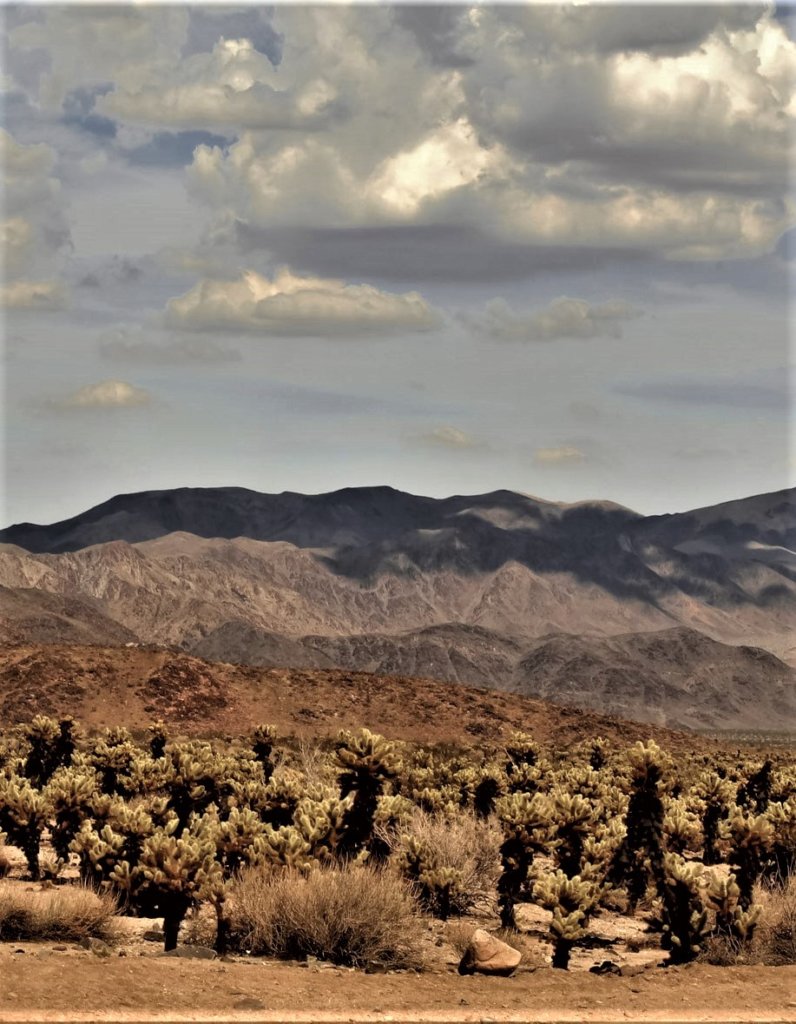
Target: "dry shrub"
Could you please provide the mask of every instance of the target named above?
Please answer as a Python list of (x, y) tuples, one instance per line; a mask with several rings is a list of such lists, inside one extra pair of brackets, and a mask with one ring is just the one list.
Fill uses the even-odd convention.
[(757, 887), (754, 900), (762, 906), (761, 915), (752, 944), (752, 952), (757, 962), (770, 965), (796, 965), (796, 875), (790, 875), (783, 884), (772, 888)]
[(36, 892), (5, 881), (0, 883), (0, 941), (42, 940), (75, 941), (92, 937), (110, 940), (114, 937), (116, 909), (112, 896), (99, 894), (82, 885), (63, 886)]
[(393, 968), (421, 968), (422, 960), (419, 950), (422, 942), (422, 927), (404, 883), (394, 872), (353, 866), (344, 868), (326, 867), (313, 870), (308, 876), (289, 870), (250, 869), (243, 872), (236, 884), (231, 909), (231, 922), (235, 945), (255, 954), (297, 959), (311, 956), (340, 965), (364, 967), (371, 963)]
[(497, 879), (500, 873), (499, 849), (502, 841), (502, 834), (493, 821), (481, 821), (473, 814), (464, 811), (453, 820), (417, 809), (408, 825), (401, 830), (402, 834), (413, 836), (431, 851), (439, 865), (458, 870), (462, 879), (460, 891), (452, 897), (453, 912), (465, 913), (480, 903), (493, 901)]
[(731, 966), (736, 964), (779, 966), (796, 964), (796, 875), (790, 875), (783, 884), (772, 887), (757, 885), (754, 890), (753, 905), (760, 906), (760, 916), (751, 942), (745, 943), (725, 936), (708, 939), (701, 960), (717, 966)]
[(5, 845), (1, 838), (0, 840), (0, 879), (7, 877), (10, 873), (12, 868), (12, 862)]

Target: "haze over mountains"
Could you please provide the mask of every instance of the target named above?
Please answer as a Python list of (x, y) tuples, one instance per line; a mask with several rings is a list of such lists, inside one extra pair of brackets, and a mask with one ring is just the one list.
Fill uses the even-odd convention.
[(796, 721), (795, 672), (779, 659), (796, 660), (796, 500), (792, 488), (677, 515), (645, 517), (607, 501), (562, 505), (507, 491), (435, 500), (377, 486), (318, 495), (263, 494), (239, 488), (183, 489), (122, 495), (52, 527), (21, 524), (0, 532), (0, 637), (16, 641), (118, 644), (137, 641), (175, 646), (208, 658), (267, 666), (352, 669), (436, 678), (510, 690), (662, 724), (735, 728), (786, 728)]

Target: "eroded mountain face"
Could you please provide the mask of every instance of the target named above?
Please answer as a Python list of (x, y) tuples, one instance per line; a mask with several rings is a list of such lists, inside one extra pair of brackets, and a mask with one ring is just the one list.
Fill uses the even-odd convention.
[(796, 500), (789, 490), (672, 516), (644, 517), (608, 502), (559, 505), (506, 491), (436, 500), (382, 488), (348, 489), (324, 495), (271, 494), (225, 489), (191, 489), (120, 496), (67, 522), (44, 527), (21, 525), (0, 533), (0, 635), (7, 639), (120, 644), (134, 639), (177, 647), (219, 660), (310, 668), (334, 667), (423, 676), (527, 693), (649, 721), (742, 728), (782, 727), (782, 715), (793, 720), (793, 673), (768, 651), (788, 661), (796, 658)]

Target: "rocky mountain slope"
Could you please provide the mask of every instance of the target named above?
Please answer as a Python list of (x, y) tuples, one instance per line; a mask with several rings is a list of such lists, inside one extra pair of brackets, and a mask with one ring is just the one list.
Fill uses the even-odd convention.
[(506, 491), (441, 499), (418, 497), (386, 488), (347, 489), (323, 495), (267, 495), (241, 489), (191, 489), (120, 496), (70, 520), (49, 527), (23, 524), (0, 533), (0, 639), (124, 643), (131, 638), (177, 647), (220, 660), (314, 668), (335, 667), (425, 676), (546, 696), (653, 721), (762, 728), (779, 725), (783, 714), (793, 717), (793, 673), (765, 652), (796, 662), (795, 492), (783, 491), (673, 516), (644, 517), (609, 502), (557, 504)]
[(600, 736), (622, 745), (652, 736), (671, 749), (694, 749), (693, 737), (589, 712), (563, 708), (517, 695), (449, 685), (435, 680), (339, 671), (308, 671), (213, 664), (185, 654), (153, 648), (0, 644), (0, 724), (29, 720), (37, 712), (54, 716), (72, 714), (88, 727), (118, 725), (141, 730), (160, 716), (176, 735), (239, 735), (266, 721), (286, 735), (321, 737), (335, 735), (339, 729), (364, 726), (393, 738), (412, 741), (475, 744), (500, 741), (519, 728), (558, 746)]

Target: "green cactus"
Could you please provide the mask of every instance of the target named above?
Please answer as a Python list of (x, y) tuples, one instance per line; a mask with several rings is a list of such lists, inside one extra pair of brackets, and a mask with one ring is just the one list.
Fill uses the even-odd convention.
[(736, 880), (740, 890), (739, 903), (743, 910), (748, 910), (751, 905), (754, 884), (761, 876), (773, 847), (775, 839), (773, 826), (765, 815), (746, 814), (738, 808), (728, 821), (728, 829), (732, 844), (729, 861), (736, 869)]
[(253, 730), (252, 737), (252, 750), (262, 770), (264, 781), (268, 782), (273, 774), (275, 766), (272, 757), (273, 747), (277, 736), (276, 729), (270, 725), (260, 725)]
[(694, 789), (703, 807), (701, 818), (703, 837), (703, 863), (708, 866), (720, 863), (722, 858), (718, 847), (720, 823), (728, 817), (732, 791), (732, 786), (715, 771), (705, 771), (700, 776)]
[(594, 828), (594, 813), (592, 805), (579, 794), (572, 795), (558, 787), (551, 795), (553, 822), (552, 836), (558, 866), (569, 879), (580, 875), (584, 854), (584, 844)]
[(745, 911), (739, 903), (741, 894), (735, 875), (731, 873), (728, 877), (723, 878), (713, 873), (705, 894), (707, 906), (715, 912), (713, 935), (731, 940), (734, 944), (744, 944), (751, 942), (760, 914), (760, 907), (751, 907)]
[(29, 749), (25, 763), (24, 775), (34, 786), (44, 786), (61, 763), (58, 742), (61, 735), (58, 722), (43, 715), (37, 715), (24, 729), (25, 736), (29, 745)]
[(692, 961), (699, 955), (703, 943), (710, 933), (707, 913), (702, 900), (700, 882), (701, 866), (687, 863), (678, 854), (666, 853), (663, 860), (664, 884), (662, 899), (663, 927), (662, 947), (668, 950), (670, 963), (680, 964)]
[(338, 848), (341, 856), (354, 856), (369, 846), (373, 836), (378, 803), (386, 781), (397, 774), (400, 764), (393, 745), (380, 736), (362, 728), (357, 734), (342, 731), (337, 737), (336, 762), (342, 770), (339, 779), (341, 800), (353, 793), (353, 801), (348, 805), (344, 818), (344, 829)]
[(45, 797), (52, 815), (51, 838), (52, 844), (58, 858), (64, 861), (68, 860), (70, 846), (84, 821), (92, 816), (92, 802), (95, 795), (96, 783), (96, 774), (69, 768), (61, 768), (53, 775), (45, 790)]
[(539, 794), (512, 793), (497, 801), (496, 811), (503, 833), (503, 842), (500, 848), (502, 871), (497, 884), (501, 920), (503, 927), (517, 930), (515, 907), (525, 884), (536, 853), (547, 851), (552, 825), (552, 808), (548, 798)]
[(18, 778), (5, 779), (0, 776), (0, 831), (5, 833), (9, 844), (18, 847), (24, 854), (31, 879), (38, 881), (40, 877), (40, 854), (41, 840), (49, 815), (49, 810), (45, 796), (37, 791), (25, 780)]
[(168, 741), (168, 733), (167, 728), (161, 719), (148, 726), (150, 753), (153, 759), (159, 759), (164, 756), (166, 745)]
[(666, 758), (656, 743), (651, 740), (644, 744), (639, 742), (626, 753), (631, 770), (631, 793), (625, 821), (626, 836), (618, 850), (608, 878), (612, 885), (624, 884), (628, 897), (629, 911), (633, 913), (638, 902), (644, 896), (651, 881), (653, 881), (659, 896), (663, 896), (664, 882), (663, 860), (664, 856), (663, 832), (664, 810), (662, 796), (665, 788)]
[(552, 967), (559, 969), (568, 969), (571, 953), (576, 943), (587, 935), (587, 923), (597, 906), (603, 891), (602, 886), (593, 880), (585, 879), (578, 875), (570, 878), (561, 869), (541, 876), (534, 885), (534, 901), (552, 911), (550, 932), (553, 943)]

